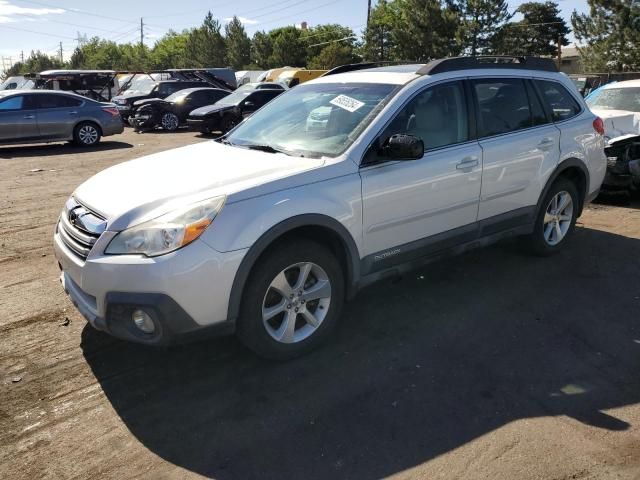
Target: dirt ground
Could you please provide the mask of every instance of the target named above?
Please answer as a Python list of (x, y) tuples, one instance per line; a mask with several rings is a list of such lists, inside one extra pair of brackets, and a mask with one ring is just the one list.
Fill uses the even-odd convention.
[(125, 160), (202, 140), (190, 133), (136, 135), (128, 129), (124, 135), (108, 138), (92, 152), (61, 145), (0, 149), (0, 479), (70, 478), (195, 478), (201, 476), (222, 479), (350, 478), (631, 479), (640, 479), (640, 204), (599, 203), (586, 209), (569, 248), (556, 257), (541, 259), (523, 255), (513, 241), (428, 266), (398, 281), (379, 283), (360, 293), (347, 307), (341, 326), (330, 345), (300, 360), (284, 364), (262, 361), (240, 346), (234, 338), (221, 338), (169, 349), (153, 349), (118, 341), (91, 329), (63, 295), (50, 242), (56, 218), (73, 188), (97, 171)]

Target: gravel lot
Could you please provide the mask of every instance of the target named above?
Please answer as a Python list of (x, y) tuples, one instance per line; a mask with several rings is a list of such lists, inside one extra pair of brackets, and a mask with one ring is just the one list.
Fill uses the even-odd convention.
[(0, 149), (0, 478), (193, 478), (201, 476), (228, 479), (342, 478), (369, 479), (391, 476), (398, 478), (581, 479), (599, 478), (640, 479), (640, 205), (597, 204), (586, 209), (571, 245), (561, 255), (543, 260), (523, 255), (513, 241), (432, 265), (400, 280), (372, 285), (347, 306), (343, 321), (331, 345), (297, 361), (284, 364), (262, 361), (241, 347), (233, 337), (168, 349), (152, 349), (117, 341), (88, 327), (63, 294), (50, 242), (57, 215), (73, 188), (97, 171), (125, 160), (202, 140), (190, 132), (134, 134), (129, 128), (123, 135), (108, 138), (92, 152), (61, 145)]

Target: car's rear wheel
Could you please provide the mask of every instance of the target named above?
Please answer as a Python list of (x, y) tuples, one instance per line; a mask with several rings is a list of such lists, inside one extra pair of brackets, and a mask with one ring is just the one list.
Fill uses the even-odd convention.
[(169, 131), (174, 131), (178, 129), (179, 125), (179, 118), (174, 113), (170, 112), (164, 112), (161, 117), (161, 125), (164, 130)]
[(242, 342), (261, 356), (273, 359), (289, 359), (311, 351), (326, 339), (338, 321), (344, 300), (344, 274), (336, 257), (326, 247), (311, 241), (302, 240), (281, 245), (266, 255), (254, 268), (244, 292), (241, 312), (237, 327), (237, 333)]
[(75, 145), (87, 147), (95, 145), (100, 141), (101, 134), (98, 126), (91, 122), (82, 122), (75, 127), (74, 131), (73, 140)]
[(535, 223), (534, 232), (527, 238), (529, 246), (533, 253), (543, 256), (551, 255), (557, 252), (566, 244), (574, 229), (579, 209), (580, 198), (575, 184), (568, 179), (560, 178), (554, 182), (542, 201)]

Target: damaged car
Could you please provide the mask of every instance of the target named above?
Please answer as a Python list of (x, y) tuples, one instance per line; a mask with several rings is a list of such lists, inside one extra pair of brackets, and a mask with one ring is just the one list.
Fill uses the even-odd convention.
[(604, 125), (606, 145), (605, 150), (608, 162), (607, 173), (603, 183), (603, 188), (614, 190), (638, 190), (640, 186), (640, 80), (630, 80), (610, 84), (602, 87), (597, 96), (587, 100), (587, 104), (594, 113), (603, 119)]
[(199, 87), (180, 90), (163, 99), (154, 98), (140, 101), (130, 123), (136, 131), (146, 131), (161, 127), (164, 131), (174, 131), (186, 123), (186, 119), (190, 112), (201, 107), (214, 104), (231, 93), (230, 91), (216, 88)]

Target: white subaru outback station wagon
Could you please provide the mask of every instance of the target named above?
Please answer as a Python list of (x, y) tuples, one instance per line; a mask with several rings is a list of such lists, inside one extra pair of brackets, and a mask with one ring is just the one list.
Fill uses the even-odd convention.
[(534, 58), (479, 58), (450, 58), (425, 64), (363, 69), (357, 66), (302, 84), (273, 100), (222, 138), (152, 155), (108, 168), (79, 186), (65, 205), (55, 231), (54, 244), (64, 290), (93, 327), (123, 339), (150, 344), (167, 344), (183, 338), (202, 338), (206, 331), (235, 332), (248, 347), (268, 358), (290, 358), (312, 349), (327, 338), (338, 322), (344, 301), (373, 281), (399, 273), (449, 253), (458, 253), (511, 236), (522, 236), (535, 254), (550, 255), (564, 248), (585, 205), (597, 195), (606, 170), (602, 121), (591, 113), (569, 79), (556, 71), (553, 61)]

